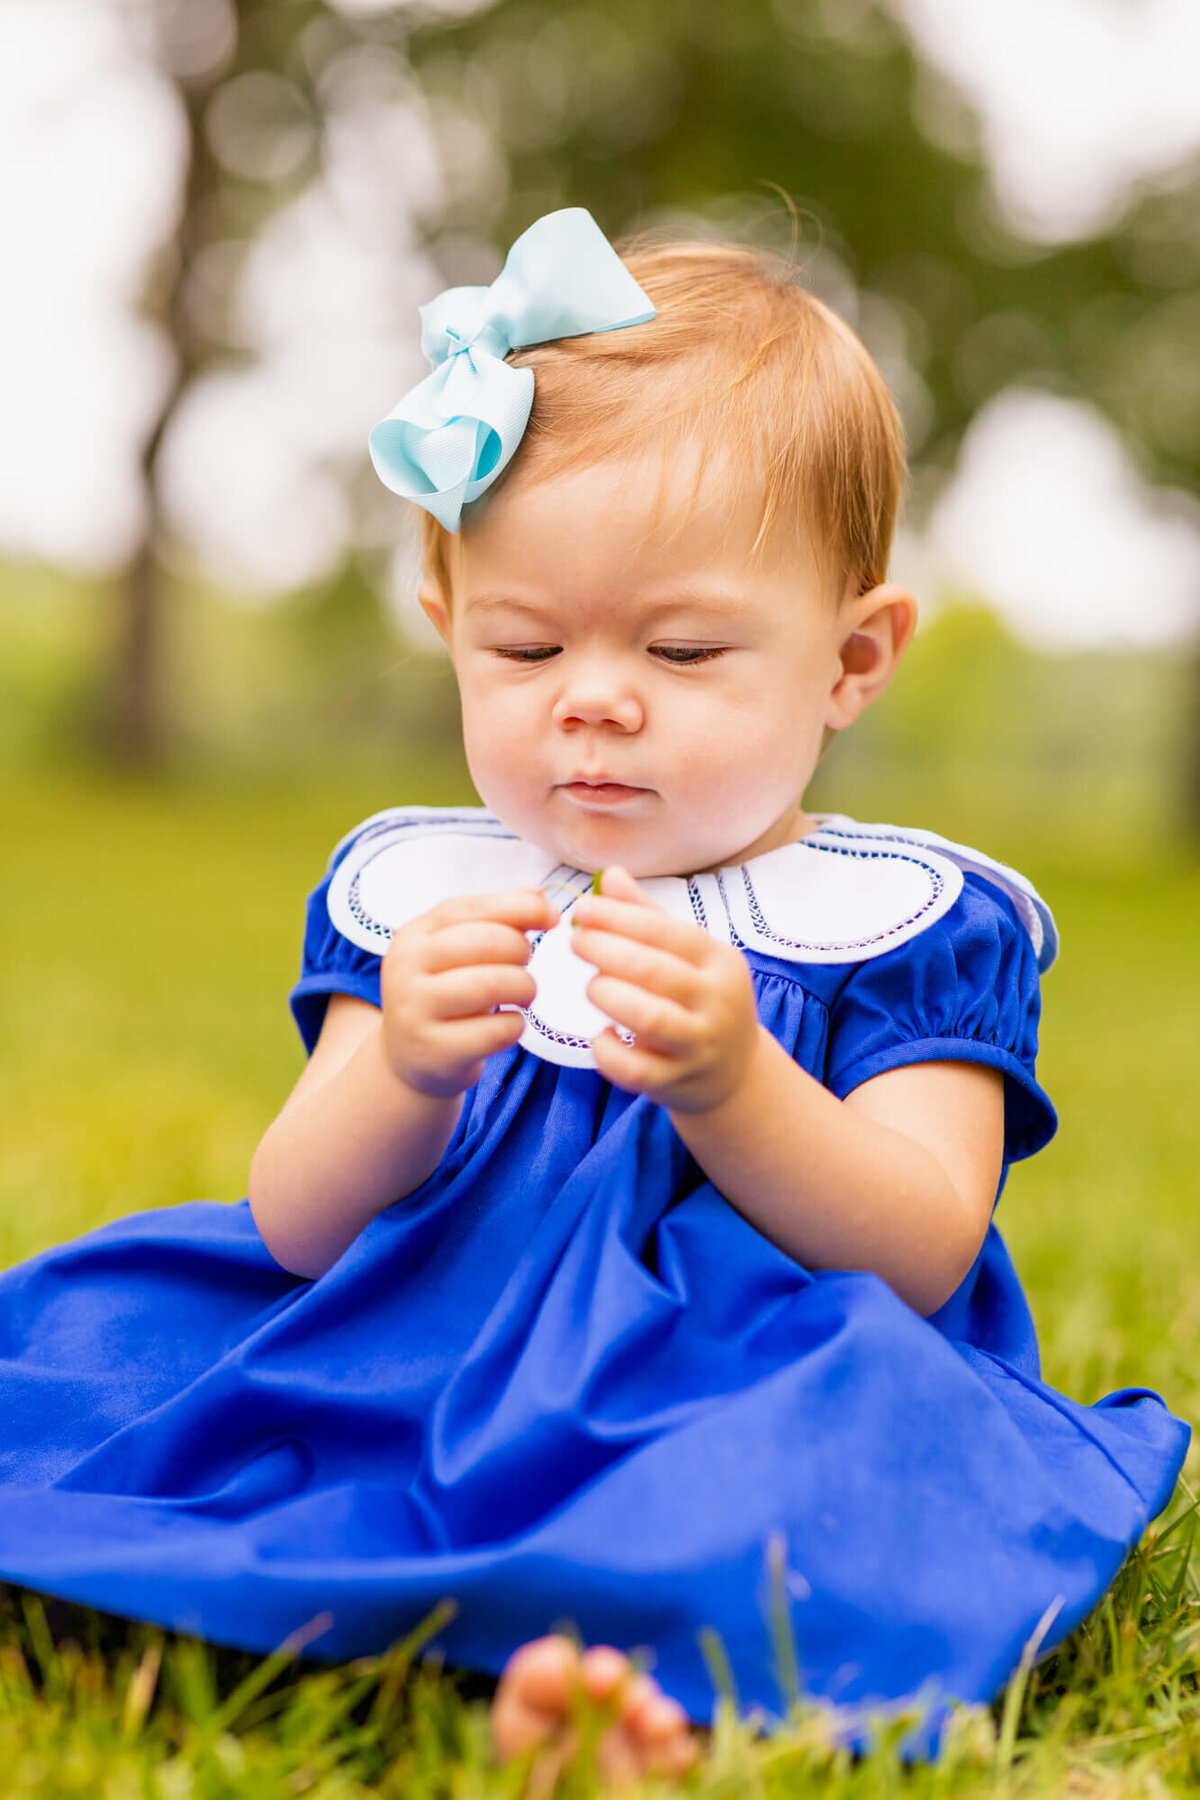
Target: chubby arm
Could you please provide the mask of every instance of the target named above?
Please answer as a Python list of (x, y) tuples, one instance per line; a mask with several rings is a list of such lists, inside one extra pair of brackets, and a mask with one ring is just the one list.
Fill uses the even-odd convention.
[(295, 1274), (316, 1277), (330, 1267), (374, 1216), (421, 1185), (437, 1165), (456, 1127), (465, 1090), (477, 1080), (487, 1056), (515, 1043), (524, 1023), (519, 1012), (493, 1010), (503, 1004), (526, 1005), (533, 996), (526, 931), (549, 928), (557, 915), (543, 894), (533, 889), (447, 901), (397, 932), (382, 963), (382, 1010), (350, 996), (332, 995), (317, 1044), (292, 1093), (256, 1149), (248, 1179), (251, 1210), (264, 1241), (277, 1262)]
[(677, 1131), (712, 1182), (761, 1232), (807, 1267), (875, 1271), (913, 1308), (926, 1316), (945, 1302), (966, 1275), (986, 1234), (1002, 1165), (1004, 1114), (1003, 1075), (968, 1061), (909, 1065), (875, 1076), (841, 1101), (797, 1065), (757, 1021), (748, 969), (740, 953), (653, 907), (624, 871), (608, 870), (603, 879), (603, 898), (584, 897), (576, 905), (575, 949), (600, 970), (588, 987), (594, 1002), (637, 1037), (631, 1046), (610, 1029), (595, 1041), (601, 1071), (620, 1086), (649, 1095), (668, 1108)]
[(674, 1115), (675, 1127), (716, 1186), (765, 1234), (810, 1268), (873, 1269), (917, 1312), (928, 1316), (945, 1302), (965, 1277), (985, 1237), (1000, 1175), (1003, 1134), (1003, 1076), (993, 1068), (964, 1062), (912, 1064), (871, 1078), (841, 1101), (798, 1066), (761, 1026), (757, 1055), (742, 1086), (725, 1103), (706, 1112)]

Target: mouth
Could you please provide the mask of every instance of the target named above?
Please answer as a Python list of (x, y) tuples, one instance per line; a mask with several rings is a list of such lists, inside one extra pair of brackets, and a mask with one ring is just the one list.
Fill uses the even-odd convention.
[(586, 808), (606, 809), (630, 802), (650, 793), (651, 789), (613, 781), (603, 777), (581, 777), (558, 785), (560, 791), (567, 795), (577, 804)]

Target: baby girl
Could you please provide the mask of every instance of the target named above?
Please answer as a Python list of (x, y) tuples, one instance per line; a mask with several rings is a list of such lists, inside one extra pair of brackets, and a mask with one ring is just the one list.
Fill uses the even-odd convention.
[[(1173, 1488), (1188, 1434), (1154, 1395), (1130, 1390), (1084, 1408), (1041, 1383), (1031, 1318), (992, 1215), (1009, 1166), (1049, 1141), (1056, 1117), (1035, 1076), (1040, 977), (1057, 948), (1049, 909), (1020, 873), (936, 834), (804, 810), (822, 748), (886, 690), (913, 635), (917, 605), (886, 573), (903, 474), (902, 431), (885, 385), (860, 342), (780, 258), (706, 243), (634, 243), (618, 259), (587, 214), (573, 209), (531, 227), (490, 289), (452, 289), (422, 311), (433, 373), (371, 435), (376, 470), (424, 515), (422, 604), (454, 661), (477, 809), (396, 808), (344, 838), (312, 899), (294, 1013), (311, 1056), (253, 1159), (247, 1205), (189, 1205), (120, 1222), (10, 1273), (0, 1285), (0, 1320), (21, 1319), (0, 1397), (23, 1425), (0, 1471), (0, 1575), (262, 1649), (318, 1612), (331, 1618), (317, 1651), (343, 1657), (383, 1647), (447, 1595), (459, 1609), (442, 1640), (453, 1662), (501, 1677), (492, 1714), (501, 1755), (563, 1739), (575, 1682), (616, 1698), (603, 1756), (610, 1774), (683, 1769), (712, 1698), (701, 1638), (717, 1632), (744, 1702), (778, 1707), (768, 1563), (796, 1640), (805, 1691), (855, 1712), (925, 1693), (930, 1708), (996, 1694), (1041, 1620), (1048, 1645), (1080, 1621)], [(164, 1344), (148, 1366), (114, 1324), (132, 1297)], [(67, 1271), (87, 1319), (67, 1348), (47, 1320)], [(51, 1407), (56, 1368), (98, 1381), (99, 1408)], [(636, 1647), (652, 1652), (657, 1680), (630, 1670)]]

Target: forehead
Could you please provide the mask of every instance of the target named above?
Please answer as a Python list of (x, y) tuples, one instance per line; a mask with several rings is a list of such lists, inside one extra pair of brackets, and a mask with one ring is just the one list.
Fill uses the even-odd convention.
[(810, 534), (802, 528), (776, 531), (758, 544), (762, 500), (752, 484), (717, 457), (701, 459), (694, 451), (671, 455), (657, 449), (608, 460), (595, 466), (538, 479), (535, 462), (515, 471), (464, 519), (464, 529), (449, 547), (448, 570), (456, 603), (475, 608), (504, 595), (570, 594), (576, 603), (612, 595), (688, 594), (697, 607), (718, 611), (780, 587), (818, 592), (825, 584)]

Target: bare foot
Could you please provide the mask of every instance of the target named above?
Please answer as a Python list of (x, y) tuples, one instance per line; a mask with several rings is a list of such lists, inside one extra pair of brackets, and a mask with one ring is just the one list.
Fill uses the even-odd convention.
[(534, 1761), (528, 1792), (544, 1797), (552, 1792), (559, 1774), (578, 1748), (579, 1734), (571, 1722), (576, 1698), (584, 1694), (594, 1704), (616, 1707), (616, 1716), (596, 1741), (596, 1770), (611, 1786), (630, 1786), (648, 1773), (677, 1778), (689, 1768), (697, 1756), (697, 1740), (679, 1703), (665, 1694), (648, 1674), (634, 1671), (628, 1657), (610, 1646), (594, 1646), (581, 1653), (566, 1636), (552, 1635), (525, 1644), (509, 1658), (493, 1699), (491, 1717), (493, 1744), (501, 1762), (532, 1750), (543, 1751)]

